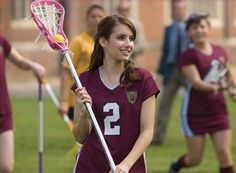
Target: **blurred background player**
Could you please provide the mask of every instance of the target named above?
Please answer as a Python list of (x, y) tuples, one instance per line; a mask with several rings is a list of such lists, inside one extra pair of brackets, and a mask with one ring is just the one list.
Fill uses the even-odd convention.
[(186, 29), (192, 40), (193, 47), (186, 50), (181, 56), (179, 63), (181, 71), (187, 80), (188, 84), (185, 90), (184, 99), (181, 114), (181, 123), (187, 146), (187, 152), (171, 165), (169, 173), (178, 173), (182, 167), (191, 167), (199, 165), (202, 159), (207, 135), (209, 135), (214, 147), (219, 164), (219, 173), (233, 173), (233, 161), (231, 148), (232, 142), (232, 133), (231, 131), (226, 102), (223, 91), (229, 89), (220, 83), (220, 78), (222, 71), (222, 66), (228, 70), (226, 76), (228, 80), (228, 85), (235, 89), (231, 91), (230, 95), (235, 102), (236, 100), (236, 82), (230, 66), (229, 67), (228, 57), (225, 51), (221, 46), (214, 44), (209, 41), (210, 25), (208, 18), (208, 14), (192, 13), (186, 22)]
[(41, 65), (37, 63), (23, 57), (16, 49), (12, 47), (11, 43), (5, 38), (1, 35), (0, 36), (0, 173), (9, 173), (13, 172), (14, 160), (14, 130), (13, 132), (14, 126), (13, 121), (12, 110), (9, 96), (7, 88), (6, 73), (5, 61), (8, 60), (15, 65), (20, 68), (24, 70), (29, 70), (33, 71), (39, 81), (42, 81), (45, 76), (45, 68)]
[[(93, 50), (94, 44), (94, 37), (96, 33), (97, 27), (98, 22), (105, 16), (105, 12), (103, 7), (98, 4), (92, 4), (92, 5), (88, 7), (86, 14), (86, 30), (78, 35), (79, 36), (74, 37), (70, 43), (69, 47), (72, 53), (72, 61), (78, 75), (82, 72), (84, 72), (88, 67), (90, 62), (91, 54)], [(68, 114), (68, 115), (71, 120), (73, 119), (74, 107), (75, 101), (74, 94), (70, 89), (74, 82), (74, 80), (71, 75), (69, 70), (69, 66), (65, 63), (63, 66), (61, 73), (61, 89), (60, 94), (61, 92), (59, 111), (61, 115)]]
[(118, 14), (123, 15), (121, 16), (127, 17), (132, 21), (136, 29), (137, 33), (135, 43), (135, 47), (132, 55), (131, 58), (135, 59), (138, 55), (142, 54), (145, 49), (146, 44), (145, 35), (144, 29), (142, 23), (136, 19), (131, 18), (131, 0), (119, 0), (118, 4), (117, 9)]
[(186, 18), (186, 10), (187, 4), (186, 0), (173, 0), (173, 21), (170, 25), (165, 28), (164, 40), (163, 43), (162, 54), (159, 67), (158, 66), (157, 72), (163, 78), (161, 94), (160, 100), (156, 114), (156, 119), (154, 135), (152, 144), (161, 144), (165, 141), (166, 132), (170, 116), (172, 106), (175, 97), (178, 92), (179, 88), (184, 85), (184, 79), (177, 66), (177, 63), (181, 52), (188, 48), (189, 44), (190, 44), (190, 40), (185, 31), (185, 26), (184, 21)]

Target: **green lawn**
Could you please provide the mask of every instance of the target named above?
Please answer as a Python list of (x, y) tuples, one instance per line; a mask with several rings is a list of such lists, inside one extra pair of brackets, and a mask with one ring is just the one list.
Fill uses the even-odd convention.
[[(14, 113), (15, 129), (15, 169), (14, 173), (38, 173), (38, 126), (37, 122), (38, 118), (38, 105), (37, 98), (20, 98), (12, 97), (12, 104)], [(71, 133), (64, 122), (59, 116), (55, 107), (49, 98), (44, 98), (44, 151), (43, 155), (44, 159), (44, 173), (67, 173), (72, 172), (75, 156), (74, 152), (75, 145)], [(169, 162), (177, 157), (185, 152), (185, 144), (182, 136), (181, 135), (179, 123), (179, 111), (181, 102), (181, 98), (179, 96), (173, 109), (166, 142), (163, 146), (151, 146), (146, 153), (147, 160), (149, 171), (149, 173), (167, 173)], [(218, 166), (214, 155), (212, 146), (209, 140), (208, 140), (203, 161), (201, 165), (196, 168), (182, 171), (184, 173), (217, 173)], [(236, 124), (236, 115), (235, 103), (232, 103), (229, 99), (228, 103), (230, 108), (233, 131), (234, 137), (236, 133), (235, 122)], [(233, 153), (236, 153), (236, 138), (234, 138), (233, 145)]]

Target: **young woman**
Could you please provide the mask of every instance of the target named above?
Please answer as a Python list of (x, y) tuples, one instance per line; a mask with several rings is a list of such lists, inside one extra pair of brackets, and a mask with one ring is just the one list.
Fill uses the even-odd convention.
[(77, 95), (74, 117), (74, 126), (73, 133), (76, 141), (84, 145), (77, 157), (77, 161), (75, 167), (74, 172), (78, 173), (87, 172), (100, 173), (109, 172), (110, 168), (107, 161), (100, 143), (92, 126), (87, 113), (84, 108), (84, 102), (90, 103), (107, 144), (116, 165), (116, 169), (115, 173), (146, 173), (144, 152), (151, 142), (153, 134), (155, 105), (155, 97), (159, 92), (151, 73), (146, 70), (137, 67), (130, 61), (130, 57), (133, 51), (136, 31), (132, 23), (127, 18), (117, 15), (112, 15), (106, 17), (99, 22), (98, 29), (95, 39), (95, 45), (90, 65), (88, 71), (80, 75), (81, 84), (86, 88), (77, 88), (75, 91)]
[(38, 79), (41, 80), (45, 77), (45, 68), (41, 65), (37, 63), (25, 58), (21, 55), (19, 53), (15, 48), (13, 48), (9, 41), (1, 35), (0, 36), (0, 173), (10, 173), (13, 171), (14, 159), (14, 138), (12, 110), (9, 97), (7, 88), (5, 65), (5, 61), (8, 60), (15, 65), (20, 68), (24, 70), (32, 70)]
[[(190, 167), (199, 165), (202, 159), (206, 139), (206, 135), (209, 135), (213, 144), (219, 164), (219, 173), (233, 173), (233, 162), (231, 148), (232, 137), (231, 132), (227, 108), (223, 91), (231, 88), (230, 93), (231, 98), (236, 101), (236, 90), (235, 92), (236, 82), (232, 75), (232, 73), (228, 63), (228, 57), (224, 49), (220, 46), (210, 43), (208, 36), (210, 29), (210, 25), (207, 14), (203, 14), (193, 13), (188, 19), (186, 23), (186, 29), (192, 40), (193, 46), (183, 53), (180, 60), (179, 65), (188, 82), (188, 85), (186, 89), (184, 99), (182, 111), (182, 129), (184, 133), (187, 145), (187, 153), (180, 157), (178, 161), (172, 163), (169, 173), (177, 173), (182, 167)], [(221, 79), (224, 73), (229, 85), (222, 85)]]

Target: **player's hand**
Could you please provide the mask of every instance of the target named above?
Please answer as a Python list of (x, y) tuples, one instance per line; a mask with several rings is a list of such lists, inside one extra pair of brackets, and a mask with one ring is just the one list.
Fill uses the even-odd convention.
[(236, 88), (229, 88), (229, 92), (228, 90), (230, 96), (234, 102), (235, 100), (236, 102)]
[(31, 64), (30, 62), (30, 66), (35, 75), (40, 82), (42, 82), (46, 77), (46, 71), (44, 67), (40, 64), (36, 62), (32, 62)]
[(68, 103), (65, 101), (61, 101), (59, 106), (58, 111), (60, 114), (62, 116), (68, 113), (69, 109)]
[(217, 86), (217, 91), (220, 92), (227, 91), (228, 89), (228, 85), (224, 83), (220, 82)]
[(130, 169), (128, 165), (120, 163), (120, 164), (116, 166), (116, 170), (114, 172), (112, 171), (108, 172), (111, 173), (128, 173)]
[(76, 96), (77, 94), (76, 101), (81, 104), (88, 103), (92, 106), (92, 100), (86, 89), (83, 87), (82, 88), (78, 88), (75, 90)]

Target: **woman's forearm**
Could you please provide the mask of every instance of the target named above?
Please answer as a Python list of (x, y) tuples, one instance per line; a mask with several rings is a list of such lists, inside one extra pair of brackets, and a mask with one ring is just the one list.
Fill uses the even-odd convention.
[(153, 134), (153, 130), (149, 129), (150, 130), (145, 130), (142, 132), (141, 132), (139, 137), (136, 142), (131, 151), (127, 156), (122, 162), (129, 166), (131, 168), (135, 162), (139, 159), (148, 147), (150, 144), (152, 140)]
[(88, 117), (87, 112), (86, 112), (82, 110), (81, 105), (78, 104), (80, 103), (76, 103), (76, 104), (74, 112), (74, 126), (72, 130), (73, 134), (74, 137), (76, 141), (82, 144), (88, 135), (91, 129), (91, 126), (90, 121)]

